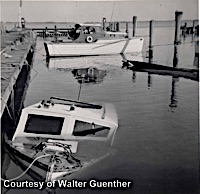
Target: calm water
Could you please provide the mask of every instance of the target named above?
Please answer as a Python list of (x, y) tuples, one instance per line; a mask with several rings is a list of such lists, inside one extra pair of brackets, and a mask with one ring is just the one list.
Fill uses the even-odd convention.
[[(120, 55), (109, 57), (89, 57), (52, 60), (47, 65), (46, 61), (42, 38), (37, 40), (36, 53), (33, 68), (31, 72), (31, 78), (24, 103), (27, 106), (49, 97), (54, 96), (65, 97), (71, 99), (77, 99), (79, 91), (80, 85), (72, 72), (74, 69), (95, 68), (99, 70), (99, 77), (97, 82), (82, 84), (80, 99), (84, 101), (101, 101), (113, 103), (117, 110), (119, 121), (119, 126), (113, 146), (116, 150), (115, 154), (96, 164), (73, 175), (72, 178), (88, 181), (92, 178), (100, 180), (122, 179), (131, 180), (134, 184), (130, 190), (97, 190), (85, 189), (81, 190), (71, 189), (56, 189), (56, 193), (60, 194), (71, 193), (118, 193), (161, 194), (198, 193), (199, 174), (198, 153), (198, 139), (199, 135), (198, 122), (199, 115), (198, 108), (198, 82), (182, 78), (174, 78), (170, 76), (164, 76), (132, 71), (122, 67), (122, 58)], [(154, 62), (167, 65), (172, 66), (173, 54), (173, 45), (165, 46), (162, 44), (173, 44), (174, 34), (174, 28), (155, 28), (154, 45), (162, 45), (154, 47)], [(193, 64), (194, 60), (194, 45), (191, 41), (193, 37), (189, 36), (183, 39), (180, 49), (179, 67), (196, 68)], [(23, 172), (10, 160), (6, 174), (7, 178), (12, 178), (17, 176)], [(30, 193), (28, 194), (41, 193), (46, 193), (43, 191), (28, 189), (13, 189), (6, 192), (7, 194)], [(126, 58), (137, 60), (147, 60), (145, 51), (138, 56), (132, 55), (126, 55)], [(148, 28), (139, 28), (137, 32), (140, 35), (148, 36)], [(26, 175), (19, 180), (31, 180), (30, 176)], [(145, 49), (148, 45), (148, 39), (146, 36)]]

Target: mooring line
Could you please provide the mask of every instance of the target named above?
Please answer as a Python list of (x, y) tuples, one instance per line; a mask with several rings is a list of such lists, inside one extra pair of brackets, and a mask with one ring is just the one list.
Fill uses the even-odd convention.
[(11, 114), (8, 106), (7, 103), (3, 97), (0, 98), (4, 101), (6, 109), (7, 109), (9, 117), (10, 117), (13, 122), (15, 122), (15, 121)]
[(53, 155), (51, 154), (44, 154), (46, 155), (39, 156), (32, 161), (32, 162), (23, 173), (16, 177), (11, 179), (5, 179), (1, 178), (2, 181), (7, 181), (5, 180), (12, 181), (17, 180), (18, 179), (25, 175), (27, 172), (32, 166), (35, 162), (36, 161), (41, 158)]

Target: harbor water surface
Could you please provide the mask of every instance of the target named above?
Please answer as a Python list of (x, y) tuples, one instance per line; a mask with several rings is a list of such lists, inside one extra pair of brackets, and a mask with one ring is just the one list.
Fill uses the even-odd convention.
[[(127, 190), (113, 189), (81, 189), (59, 188), (55, 189), (55, 193), (59, 194), (70, 193), (118, 193), (161, 194), (198, 193), (199, 175), (198, 152), (198, 139), (199, 135), (198, 122), (199, 115), (198, 108), (198, 82), (179, 77), (165, 76), (143, 72), (134, 72), (126, 68), (122, 68), (124, 58), (120, 55), (112, 56), (86, 57), (62, 59), (50, 59), (50, 62), (46, 61), (43, 43), (43, 39), (38, 38), (35, 52), (35, 56), (29, 84), (24, 102), (24, 106), (30, 105), (43, 99), (47, 99), (52, 96), (57, 96), (72, 99), (78, 99), (79, 91), (81, 89), (80, 96), (80, 100), (85, 101), (100, 101), (113, 103), (117, 110), (119, 122), (119, 127), (115, 137), (113, 147), (115, 151), (112, 155), (101, 161), (74, 174), (69, 178), (85, 181), (92, 179), (101, 180), (108, 180), (119, 179), (131, 181), (133, 182), (132, 188)], [(173, 62), (173, 49), (174, 27), (166, 27), (155, 28), (154, 42), (154, 62), (158, 64), (172, 66)], [(182, 39), (182, 43), (180, 49), (178, 67), (191, 68), (198, 68), (194, 66), (195, 54), (194, 36), (190, 35)], [(74, 74), (79, 68), (84, 75), (88, 72), (82, 68), (89, 68), (89, 71), (98, 71), (98, 78), (89, 83), (85, 81), (80, 85), (77, 78)], [(23, 172), (15, 163), (7, 158), (7, 162), (8, 166), (5, 173), (7, 179), (15, 177)], [(47, 193), (44, 190), (30, 189), (3, 189), (3, 192), (9, 194), (22, 194)], [(148, 44), (148, 36), (146, 39), (143, 52), (137, 55), (133, 54), (125, 55), (126, 59), (141, 60), (148, 60), (146, 51)], [(148, 28), (138, 28), (137, 35), (148, 35)], [(18, 180), (33, 180), (27, 174)]]

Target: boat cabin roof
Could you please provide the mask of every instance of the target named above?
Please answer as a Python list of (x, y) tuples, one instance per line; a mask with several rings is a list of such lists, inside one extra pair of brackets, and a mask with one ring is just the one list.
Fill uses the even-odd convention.
[(75, 24), (74, 28), (68, 32), (69, 36), (69, 38), (73, 41), (80, 43), (87, 43), (96, 42), (100, 39), (118, 39), (125, 38), (127, 37), (127, 33), (121, 32), (115, 32), (105, 31), (100, 24), (96, 23), (86, 23), (82, 24)]
[(93, 23), (82, 23), (78, 25), (85, 27), (87, 26), (96, 27), (101, 27), (101, 24)]
[(108, 139), (114, 131), (118, 126), (118, 122), (116, 113), (115, 109), (113, 105), (108, 103), (94, 104), (73, 101), (69, 100), (69, 101), (61, 103), (56, 103), (49, 101), (45, 102), (43, 101), (39, 103), (35, 104), (23, 109), (18, 126), (14, 135), (13, 140), (17, 137), (45, 137), (55, 139), (86, 139), (91, 138), (99, 140), (104, 139)]

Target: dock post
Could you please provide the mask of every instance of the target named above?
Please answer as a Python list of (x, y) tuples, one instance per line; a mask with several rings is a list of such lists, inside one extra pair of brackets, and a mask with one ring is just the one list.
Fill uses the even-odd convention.
[(195, 34), (195, 28), (196, 20), (193, 20), (192, 33), (193, 34)]
[(112, 31), (112, 22), (110, 22), (109, 25), (109, 30)]
[(106, 18), (103, 18), (102, 22), (103, 20), (103, 30), (105, 30), (105, 28)]
[(46, 38), (47, 36), (47, 26), (44, 31), (43, 38)]
[(174, 44), (180, 44), (180, 37), (179, 36), (180, 32), (181, 20), (183, 12), (177, 11), (175, 13), (175, 37)]
[[(149, 63), (152, 63), (153, 57), (153, 44), (152, 46), (153, 41), (153, 37), (154, 27), (155, 21), (153, 20), (150, 21), (149, 36)], [(148, 73), (148, 90), (152, 85), (152, 78), (151, 73)]]
[(178, 64), (178, 58), (179, 50), (179, 46), (178, 46), (181, 42), (180, 43), (180, 38), (179, 33), (180, 35), (180, 30), (181, 20), (183, 12), (177, 11), (175, 13), (175, 33), (174, 48), (174, 52), (173, 63), (173, 67), (176, 68)]
[(126, 33), (128, 34), (129, 33), (128, 26), (128, 22), (126, 22)]
[(153, 48), (152, 44), (153, 40), (152, 41), (153, 37), (153, 34), (155, 21), (153, 20), (150, 21), (149, 36), (149, 63), (151, 63), (153, 58)]
[(120, 31), (119, 28), (119, 22), (116, 22), (116, 30), (117, 32)]
[(25, 28), (25, 19), (23, 18), (21, 18), (21, 26), (24, 30)]
[(116, 29), (116, 23), (114, 21), (113, 26), (113, 31), (117, 30)]
[(195, 44), (195, 53), (193, 65), (199, 68), (199, 41), (196, 41)]
[(174, 47), (174, 53), (173, 62), (173, 66), (175, 69), (178, 65), (179, 60), (178, 57), (179, 59), (178, 53), (179, 55), (179, 45), (175, 44)]
[(135, 37), (136, 32), (137, 20), (137, 16), (133, 16), (133, 37)]
[(55, 42), (57, 42), (58, 36), (57, 32), (57, 28), (55, 24), (54, 28), (55, 26), (54, 33)]

